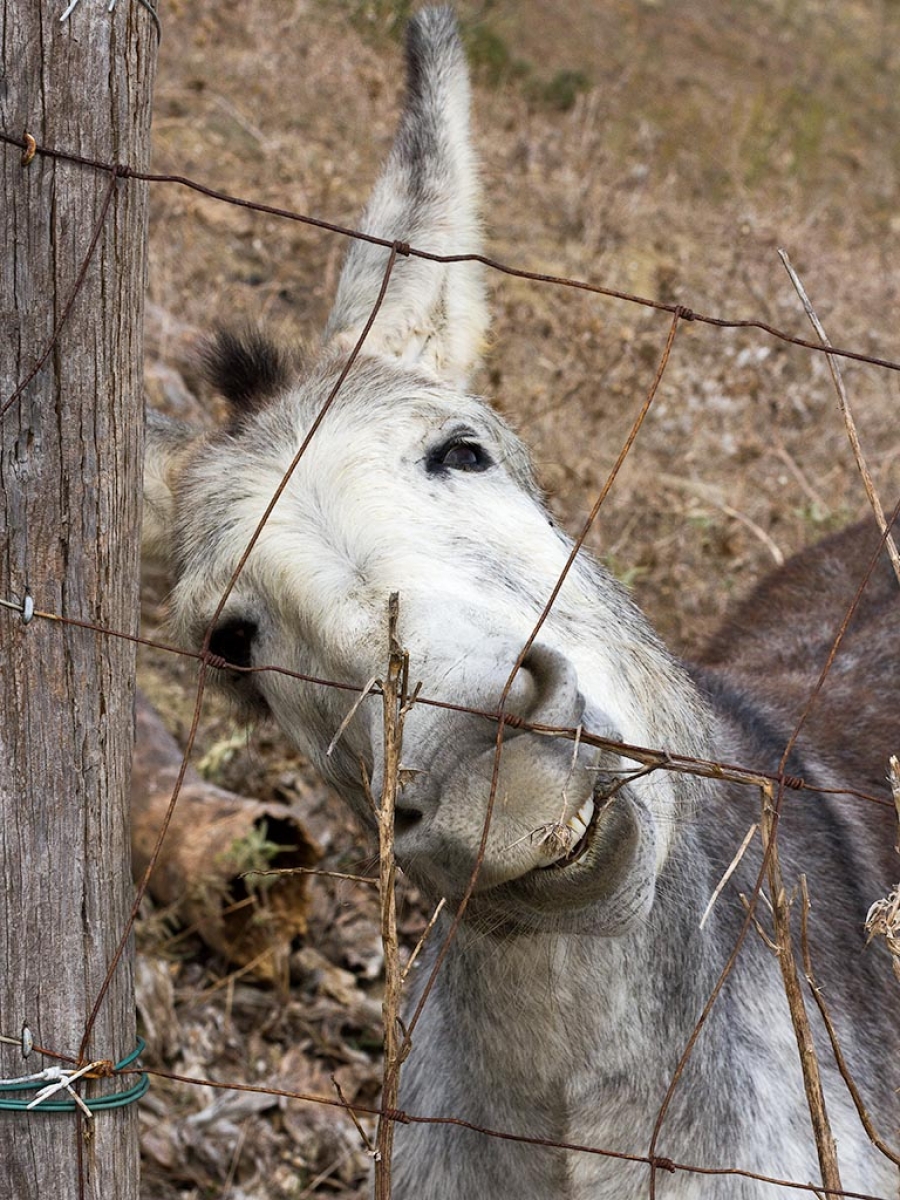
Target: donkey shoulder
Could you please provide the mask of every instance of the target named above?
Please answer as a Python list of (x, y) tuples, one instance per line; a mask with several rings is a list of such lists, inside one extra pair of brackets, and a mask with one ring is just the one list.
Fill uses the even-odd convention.
[[(881, 536), (870, 521), (856, 524), (800, 552), (760, 583), (740, 605), (699, 656), (699, 666), (711, 670), (718, 690), (728, 687), (761, 703), (787, 735), (808, 704), (840, 634), (840, 645), (804, 720), (801, 744), (813, 750), (852, 787), (886, 793), (887, 758), (900, 749), (900, 589), (886, 552), (877, 553)], [(850, 610), (874, 558), (876, 563), (848, 620)]]

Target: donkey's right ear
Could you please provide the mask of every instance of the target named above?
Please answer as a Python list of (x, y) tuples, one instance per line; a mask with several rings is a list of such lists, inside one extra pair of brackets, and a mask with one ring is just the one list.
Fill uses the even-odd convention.
[[(408, 25), (406, 49), (407, 86), (405, 104), (393, 147), (361, 221), (361, 232), (441, 256), (473, 256), (481, 252), (480, 193), (469, 122), (470, 88), (466, 63), (454, 15), (448, 8), (425, 8)], [(457, 386), (463, 386), (482, 353), (488, 321), (483, 266), (471, 258), (451, 263), (401, 256), (395, 264), (384, 301), (366, 341), (366, 351), (416, 367)], [(390, 252), (382, 245), (354, 240), (348, 251), (325, 336), (326, 342), (347, 351), (356, 342), (371, 313), (383, 281)]]
[(145, 561), (165, 566), (170, 566), (174, 559), (175, 495), (176, 480), (193, 447), (203, 434), (182, 422), (168, 418), (148, 409), (145, 428), (142, 547), (142, 556)]

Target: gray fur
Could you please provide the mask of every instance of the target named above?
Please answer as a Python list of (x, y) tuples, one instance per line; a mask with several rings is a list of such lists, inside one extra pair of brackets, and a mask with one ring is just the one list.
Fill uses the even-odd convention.
[[(644, 1156), (671, 1074), (736, 937), (760, 855), (752, 847), (701, 931), (701, 912), (759, 809), (753, 790), (661, 771), (628, 784), (593, 826), (584, 855), (570, 863), (546, 828), (568, 825), (573, 843), (598, 786), (635, 766), (628, 759), (513, 729), (505, 737), (496, 804), (476, 893), (423, 1016), (402, 1080), (401, 1106), (415, 1114), (453, 1116), (506, 1132)], [(387, 596), (400, 591), (401, 637), (424, 695), (491, 711), (570, 549), (541, 504), (525, 449), (500, 418), (463, 388), (487, 328), (480, 270), (401, 260), (367, 346), (287, 487), (226, 605), (221, 621), (241, 630), (243, 656), (358, 686), (385, 668)], [(689, 671), (669, 654), (626, 594), (600, 565), (580, 556), (511, 692), (510, 711), (536, 722), (587, 729), (632, 743), (774, 770), (859, 574), (858, 533), (789, 564), (752, 599), (711, 647), (705, 665)], [(268, 400), (227, 432), (207, 436), (151, 424), (147, 478), (150, 548), (168, 551), (174, 575), (173, 619), (184, 640), (197, 645), (245, 545), (368, 316), (381, 282), (387, 252), (355, 243), (348, 254), (321, 361), (289, 385), (264, 389)], [(806, 1183), (818, 1170), (791, 1026), (775, 957), (752, 933), (690, 1060), (663, 1129), (657, 1152), (687, 1165), (746, 1169)], [(864, 945), (865, 907), (889, 889), (896, 871), (888, 809), (845, 798), (789, 793), (779, 836), (787, 879), (809, 874), (814, 958), (850, 1065), (882, 1133), (891, 1138), (898, 1127), (896, 990), (883, 947)], [(468, 82), (453, 20), (447, 10), (425, 10), (410, 25), (408, 101), (395, 145), (364, 219), (369, 231), (442, 252), (478, 249), (477, 185), (468, 133)], [(417, 704), (407, 724), (403, 764), (418, 771), (401, 795), (396, 852), (405, 871), (425, 892), (458, 900), (472, 869), (484, 824), (496, 726), (481, 718)], [(394, 1193), (398, 1200), (630, 1200), (647, 1195), (647, 1167), (599, 1155), (517, 1144), (438, 1124), (397, 1127)], [(886, 757), (898, 748), (897, 588), (881, 572), (788, 769), (827, 788), (860, 784), (883, 795)], [(269, 673), (227, 681), (249, 708), (266, 708), (370, 824), (358, 761), (378, 786), (382, 767), (380, 707), (363, 704), (329, 757), (325, 752), (354, 697)], [(845, 1188), (896, 1197), (897, 1170), (871, 1148), (817, 1028)], [(660, 1173), (658, 1196), (708, 1200), (795, 1195), (749, 1179)], [(446, 455), (460, 441), (478, 447), (477, 470)]]

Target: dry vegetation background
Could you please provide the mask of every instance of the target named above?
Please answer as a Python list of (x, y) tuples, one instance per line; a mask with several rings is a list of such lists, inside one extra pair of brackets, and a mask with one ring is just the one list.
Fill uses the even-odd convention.
[[(775, 251), (786, 247), (834, 344), (900, 359), (897, 302), (900, 5), (893, 0), (553, 0), (458, 5), (475, 71), (475, 121), (482, 156), (490, 253), (519, 267), (583, 278), (726, 317), (755, 317), (808, 337), (808, 326)], [(824, 359), (757, 334), (685, 325), (654, 408), (590, 541), (631, 586), (668, 641), (688, 656), (711, 631), (728, 604), (782, 556), (860, 514), (864, 506)], [(224, 191), (353, 225), (387, 148), (397, 111), (404, 4), (347, 0), (185, 0), (161, 5), (163, 33), (154, 125), (154, 170), (186, 174)], [(251, 970), (235, 968), (166, 909), (149, 906), (141, 926), (140, 1004), (150, 1063), (178, 1072), (333, 1094), (332, 1073), (348, 1097), (372, 1103), (379, 1093), (380, 963), (375, 905), (365, 889), (316, 878), (309, 888), (309, 934)], [(571, 528), (590, 507), (655, 371), (670, 319), (634, 305), (497, 276), (492, 281), (496, 314), (492, 348), (478, 384), (530, 442), (553, 507)], [(212, 420), (216, 411), (195, 370), (196, 337), (216, 325), (255, 321), (291, 340), (314, 340), (325, 319), (344, 249), (340, 237), (233, 208), (165, 184), (153, 187), (147, 387), (151, 402), (178, 416)], [(143, 1108), (146, 1199), (362, 1197), (367, 1160), (355, 1129), (338, 1110), (156, 1082)], [(289, 805), (319, 843), (328, 869), (366, 871), (372, 859), (340, 808), (275, 730), (236, 731), (228, 713), (213, 700), (206, 706), (198, 754), (207, 777), (238, 792)], [(844, 373), (877, 486), (892, 505), (898, 480), (897, 375), (851, 364)], [(147, 653), (140, 682), (181, 739), (191, 718), (193, 666)], [(164, 580), (147, 589), (145, 615), (151, 631), (162, 624)], [(254, 865), (278, 860), (279, 849), (264, 836), (244, 850)], [(413, 939), (424, 918), (414, 895), (404, 907), (404, 932)]]

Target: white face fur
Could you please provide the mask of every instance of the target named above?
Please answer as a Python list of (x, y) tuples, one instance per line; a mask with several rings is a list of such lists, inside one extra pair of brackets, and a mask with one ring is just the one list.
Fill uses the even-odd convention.
[[(477, 358), (486, 323), (482, 277), (477, 263), (445, 265), (401, 257), (362, 353), (285, 486), (218, 619), (211, 649), (240, 665), (272, 665), (358, 688), (387, 669), (387, 597), (399, 592), (399, 639), (410, 656), (410, 675), (425, 697), (491, 712), (567, 560), (571, 544), (553, 525), (533, 484), (527, 453), (498, 415), (459, 387)], [(617, 931), (646, 910), (678, 816), (670, 779), (662, 772), (621, 791), (604, 816), (594, 786), (627, 763), (563, 740), (510, 730), (505, 737), (496, 801), (476, 900), (507, 920), (540, 923), (545, 917)], [(152, 422), (146, 478), (148, 542), (167, 549), (175, 576), (173, 622), (186, 642), (199, 645), (241, 555), (337, 377), (344, 356), (372, 310), (387, 260), (386, 250), (357, 242), (344, 268), (323, 362), (303, 379), (256, 347), (266, 385), (229, 432), (209, 438)], [(506, 710), (534, 723), (589, 730), (643, 745), (702, 752), (704, 723), (683, 676), (626, 596), (602, 568), (579, 557), (513, 686)], [(409, 96), (395, 147), (364, 218), (363, 228), (446, 252), (477, 249), (476, 189), (468, 137), (466, 68), (447, 12), (423, 12), (411, 28)], [(486, 814), (497, 726), (490, 720), (417, 703), (406, 724), (403, 765), (416, 772), (400, 795), (397, 854), (421, 885), (448, 896), (460, 894), (472, 869)], [(381, 767), (381, 706), (373, 697), (359, 708), (332, 753), (326, 751), (357, 695), (269, 672), (239, 676), (230, 681), (251, 705), (263, 706), (366, 818), (360, 761), (378, 790)], [(247, 361), (226, 344), (215, 369), (227, 395), (231, 365)], [(543, 834), (550, 826), (568, 828), (562, 843)]]

